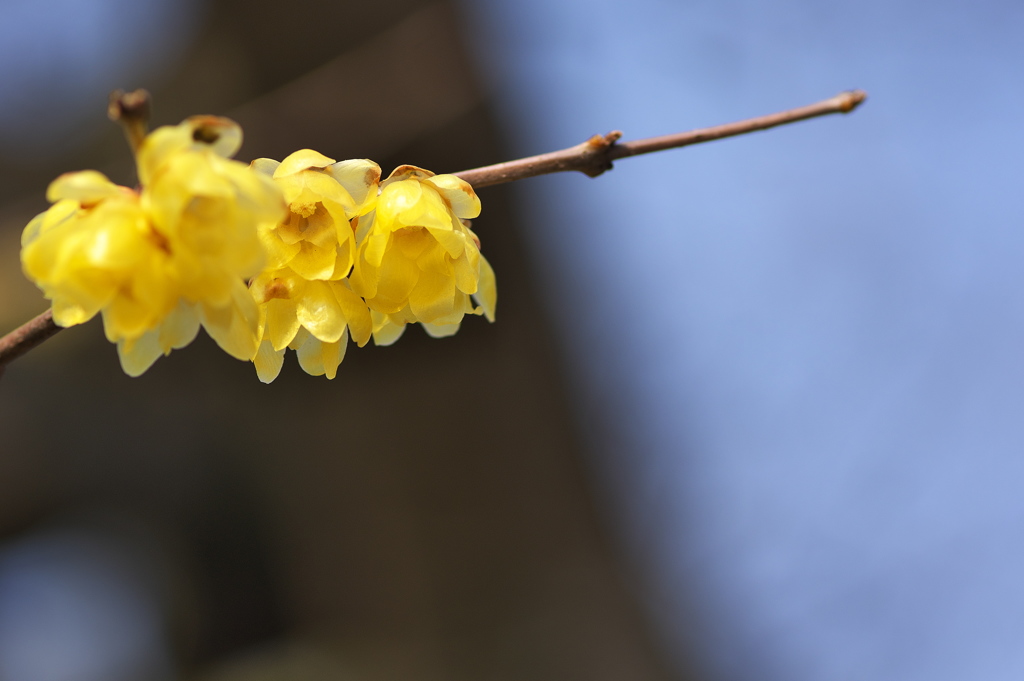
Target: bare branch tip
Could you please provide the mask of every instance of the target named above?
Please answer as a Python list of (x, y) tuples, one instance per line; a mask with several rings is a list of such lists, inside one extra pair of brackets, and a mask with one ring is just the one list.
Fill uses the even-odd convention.
[(145, 89), (140, 89), (127, 93), (121, 90), (115, 90), (110, 95), (108, 106), (108, 117), (122, 126), (133, 152), (137, 152), (148, 131), (148, 127), (150, 115), (150, 95)]
[(849, 113), (855, 109), (867, 99), (867, 93), (863, 90), (858, 89), (844, 92), (839, 95), (840, 101), (839, 108), (844, 113)]
[(114, 122), (126, 122), (139, 119), (148, 124), (151, 97), (147, 90), (140, 89), (129, 92), (118, 90), (111, 92), (108, 105), (108, 117)]

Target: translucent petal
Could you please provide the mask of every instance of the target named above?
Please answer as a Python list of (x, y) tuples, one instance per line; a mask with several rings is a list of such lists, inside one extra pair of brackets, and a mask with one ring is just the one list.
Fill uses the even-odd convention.
[(380, 267), (383, 258), (388, 246), (390, 240), (388, 234), (384, 233), (375, 233), (367, 237), (363, 251), (363, 256), (367, 262), (375, 267)]
[(358, 213), (362, 215), (371, 210), (376, 200), (376, 189), (381, 177), (380, 167), (375, 163), (367, 159), (355, 159), (338, 162), (324, 169), (346, 190), (358, 206)]
[[(415, 219), (423, 210), (419, 207), (423, 194), (422, 184), (417, 181), (401, 181), (389, 185), (383, 188), (378, 198), (376, 208), (378, 225), (376, 230), (383, 231), (391, 231), (412, 224), (416, 224)], [(414, 222), (402, 221), (400, 216), (406, 216)]]
[(348, 333), (342, 335), (338, 342), (332, 343), (323, 343), (321, 353), (325, 376), (332, 381), (336, 376), (338, 367), (344, 358), (348, 339)]
[(201, 307), (201, 322), (207, 332), (225, 352), (234, 357), (247, 361), (253, 358), (257, 349), (256, 333), (258, 325), (258, 311), (255, 302), (244, 285), (240, 280), (236, 280), (232, 290), (230, 303), (222, 307), (215, 307), (204, 302)]
[(434, 185), (449, 204), (457, 217), (464, 219), (472, 219), (478, 217), (481, 211), (481, 203), (471, 185), (454, 175), (443, 174), (433, 176), (425, 181), (429, 184)]
[(445, 249), (452, 258), (459, 258), (467, 247), (466, 242), (466, 237), (462, 232), (451, 229), (440, 229), (432, 228), (428, 231), (434, 239)]
[(355, 258), (355, 241), (352, 237), (351, 232), (349, 232), (348, 239), (341, 241), (336, 249), (335, 268), (330, 278), (332, 280), (339, 280), (346, 277), (351, 270), (353, 266)]
[(53, 181), (47, 189), (47, 200), (53, 203), (63, 199), (70, 199), (83, 203), (95, 203), (104, 199), (133, 194), (129, 189), (116, 185), (100, 172), (91, 170), (77, 172), (65, 173)]
[(302, 277), (309, 280), (325, 280), (330, 279), (334, 272), (337, 259), (337, 247), (333, 246), (322, 247), (307, 241), (301, 241), (299, 251), (289, 262), (289, 267)]
[(464, 256), (452, 262), (454, 273), (456, 287), (462, 292), (468, 294), (474, 294), (478, 289), (479, 265), (479, 258), (475, 258), (477, 267), (471, 267), (469, 258)]
[(80, 206), (76, 201), (62, 200), (53, 205), (50, 209), (41, 213), (31, 220), (22, 233), (21, 244), (23, 248), (38, 239), (37, 238), (75, 216)]
[(285, 266), (297, 254), (301, 248), (297, 242), (287, 243), (280, 237), (274, 225), (266, 222), (258, 227), (259, 237), (267, 256), (265, 269), (277, 269)]
[(323, 352), (323, 342), (313, 337), (309, 337), (300, 345), (296, 348), (296, 352), (301, 368), (307, 373), (314, 376), (324, 375), (326, 371)]
[(371, 307), (381, 312), (388, 313), (398, 312), (407, 304), (410, 294), (417, 285), (420, 277), (420, 269), (415, 262), (407, 259), (396, 253), (390, 253), (383, 262), (379, 271), (376, 294), (371, 301), (367, 300)]
[(155, 325), (150, 309), (143, 305), (137, 300), (126, 295), (118, 295), (103, 309), (102, 314), (104, 329), (107, 339), (112, 342), (116, 342), (121, 339), (138, 337)]
[(366, 261), (364, 256), (366, 247), (365, 242), (357, 254), (354, 264), (352, 272), (348, 279), (350, 286), (354, 292), (367, 299), (375, 297), (377, 292), (377, 283), (379, 276), (379, 268), (370, 264)]
[(52, 313), (54, 321), (60, 327), (67, 327), (81, 324), (90, 320), (99, 311), (99, 307), (92, 309), (86, 308), (80, 305), (61, 299), (54, 299), (52, 303)]
[(352, 339), (361, 347), (367, 343), (372, 333), (372, 322), (369, 310), (365, 301), (349, 289), (344, 282), (330, 282), (331, 289), (338, 301), (343, 311)]
[(280, 162), (269, 158), (260, 158), (253, 160), (250, 164), (250, 168), (255, 171), (272, 177), (280, 164)]
[(117, 348), (119, 359), (123, 370), (129, 377), (138, 377), (148, 370), (163, 353), (160, 348), (157, 331), (149, 331), (133, 342), (122, 340), (118, 341)]
[(422, 325), (424, 329), (431, 337), (438, 338), (442, 338), (452, 336), (460, 329), (460, 323), (448, 324), (433, 324), (424, 322)]
[(194, 305), (190, 305), (184, 301), (179, 301), (177, 306), (163, 321), (157, 329), (159, 344), (162, 351), (167, 354), (173, 349), (180, 349), (191, 343), (197, 335), (200, 325), (200, 316)]
[(227, 118), (208, 115), (200, 115), (187, 118), (181, 125), (186, 127), (189, 131), (193, 147), (207, 148), (217, 155), (226, 158), (233, 156), (242, 145), (242, 131), (240, 126), (232, 120)]
[(294, 300), (284, 299), (271, 299), (264, 307), (266, 318), (263, 339), (271, 342), (274, 350), (283, 350), (292, 342), (299, 330), (300, 326), (296, 311), (296, 304)]
[(480, 259), (480, 273), (477, 293), (472, 296), (482, 308), (485, 316), (489, 322), (495, 322), (495, 312), (497, 295), (496, 288), (496, 280), (494, 272), (489, 263), (481, 254)]
[(371, 310), (371, 314), (373, 321), (373, 334), (374, 344), (378, 346), (389, 346), (398, 340), (404, 332), (406, 325), (393, 322), (388, 316)]
[(431, 177), (435, 174), (428, 170), (412, 165), (406, 164), (395, 168), (383, 184), (390, 184), (395, 182), (399, 182), (411, 179), (420, 180), (424, 180)]
[(409, 294), (408, 300), (411, 310), (419, 322), (431, 322), (452, 312), (454, 306), (455, 282), (453, 278), (435, 270), (422, 272), (416, 285)]
[(309, 215), (302, 235), (303, 239), (319, 246), (336, 246), (338, 242), (338, 229), (336, 224), (339, 220), (343, 225), (348, 226), (347, 219), (343, 213), (333, 213), (322, 203), (317, 203), (313, 213)]
[(327, 201), (335, 203), (342, 208), (346, 220), (356, 215), (356, 203), (347, 190), (330, 175), (324, 172), (316, 171), (303, 172), (298, 176), (301, 180), (302, 190), (300, 196), (303, 201)]
[(268, 341), (264, 340), (260, 345), (253, 360), (259, 380), (264, 383), (269, 384), (278, 377), (283, 365), (285, 349), (275, 350)]
[(320, 153), (310, 149), (302, 149), (291, 154), (284, 159), (282, 161), (273, 174), (274, 179), (292, 175), (306, 169), (313, 168), (324, 168), (336, 162)]
[(347, 322), (342, 308), (330, 285), (325, 282), (313, 281), (308, 284), (302, 294), (297, 300), (296, 313), (300, 324), (319, 340), (330, 343), (338, 341), (345, 329)]
[(300, 328), (295, 337), (289, 345), (288, 347), (296, 350), (306, 342), (312, 338), (312, 337), (306, 329), (300, 327)]

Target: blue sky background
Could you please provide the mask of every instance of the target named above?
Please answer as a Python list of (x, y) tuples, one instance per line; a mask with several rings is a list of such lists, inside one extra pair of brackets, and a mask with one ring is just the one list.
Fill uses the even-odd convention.
[[(651, 582), (646, 598), (660, 619), (665, 649), (684, 662), (696, 651), (711, 679), (811, 681), (867, 678), (888, 680), (1017, 679), (1024, 675), (1024, 273), (1021, 124), (1024, 6), (1007, 2), (726, 2), (481, 0), (464, 3), (477, 24), (477, 47), (521, 154), (566, 147), (594, 133), (622, 128), (630, 139), (726, 122), (823, 99), (843, 89), (866, 88), (871, 98), (857, 113), (625, 162), (597, 180), (570, 175), (525, 182), (519, 188), (552, 312), (558, 320), (588, 429), (604, 453), (595, 466), (614, 507), (622, 541)], [(616, 421), (622, 437), (607, 444), (604, 418)]]

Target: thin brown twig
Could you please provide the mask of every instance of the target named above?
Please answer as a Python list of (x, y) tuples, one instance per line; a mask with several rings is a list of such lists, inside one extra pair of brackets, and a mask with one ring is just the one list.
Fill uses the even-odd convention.
[(477, 188), (514, 181), (545, 174), (567, 171), (579, 171), (591, 177), (595, 177), (612, 168), (612, 161), (631, 156), (687, 146), (744, 134), (825, 115), (850, 112), (866, 99), (866, 93), (860, 89), (841, 93), (829, 99), (809, 105), (777, 113), (727, 124), (680, 133), (619, 143), (622, 133), (615, 130), (603, 136), (596, 135), (583, 143), (566, 149), (484, 167), (453, 173)]
[[(686, 146), (753, 132), (829, 114), (850, 112), (866, 99), (866, 93), (860, 90), (845, 92), (817, 103), (769, 115), (692, 131), (619, 143), (622, 132), (614, 131), (603, 136), (596, 135), (582, 144), (558, 151), (484, 167), (462, 171), (455, 174), (477, 188), (514, 181), (545, 174), (566, 171), (580, 171), (593, 178), (612, 168), (612, 161), (631, 156)], [(53, 322), (51, 311), (48, 310), (0, 339), (0, 376), (7, 363), (27, 352), (62, 329)], [(139, 119), (146, 115), (140, 111)]]
[(63, 327), (57, 326), (52, 317), (52, 311), (48, 309), (20, 327), (0, 338), (0, 376), (6, 364), (27, 352), (60, 331)]

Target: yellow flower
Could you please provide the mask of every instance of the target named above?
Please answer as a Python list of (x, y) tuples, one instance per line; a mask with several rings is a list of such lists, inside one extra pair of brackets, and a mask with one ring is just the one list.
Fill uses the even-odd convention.
[(101, 311), (108, 340), (117, 343), (122, 366), (128, 375), (140, 375), (161, 355), (192, 342), (201, 323), (220, 346), (235, 357), (250, 360), (257, 350), (258, 311), (242, 279), (257, 274), (265, 258), (256, 227), (261, 222), (278, 220), (285, 210), (281, 195), (274, 183), (240, 163), (223, 158), (236, 150), (242, 135), (237, 125), (226, 119), (196, 116), (177, 126), (160, 128), (145, 138), (137, 155), (141, 191), (117, 186), (95, 170), (63, 175), (51, 184), (47, 197), (54, 205), (27, 225), (22, 238), (22, 263), (26, 273), (52, 302), (55, 322), (63, 327), (83, 323)]
[(469, 184), (452, 175), (437, 175), (414, 166), (398, 167), (383, 184), (374, 209), (357, 231), (359, 247), (351, 279), (352, 290), (364, 298), (373, 313), (375, 343), (386, 346), (398, 339), (407, 323), (420, 322), (430, 335), (437, 337), (455, 334), (465, 314), (483, 314), (493, 322), (496, 297), (495, 274), (479, 250), (479, 240), (468, 226), (468, 221), (480, 214), (480, 201)]
[(371, 319), (365, 302), (350, 290), (345, 281), (308, 280), (289, 268), (262, 272), (251, 284), (251, 293), (259, 305), (260, 314), (259, 335), (261, 342), (254, 361), (260, 380), (268, 384), (277, 377), (281, 369), (286, 348), (296, 349), (301, 367), (310, 375), (325, 375), (332, 380), (344, 355), (349, 334), (362, 347), (371, 336)]
[(253, 168), (263, 174), (271, 176), (283, 192), (290, 211), (280, 223), (261, 225), (260, 236), (268, 255), (267, 269), (288, 267), (306, 280), (339, 280), (347, 276), (352, 266), (355, 249), (354, 233), (350, 221), (372, 210), (376, 198), (380, 175), (379, 165), (365, 159), (337, 162), (313, 150), (305, 149), (291, 154), (279, 163), (270, 159), (258, 159), (251, 164)]
[(254, 361), (260, 379), (269, 383), (280, 373), (286, 347), (296, 349), (301, 367), (308, 373), (333, 379), (343, 357), (349, 332), (361, 346), (368, 341), (370, 334), (369, 312), (365, 303), (349, 289), (345, 278), (351, 269), (356, 246), (353, 224), (372, 209), (376, 199), (380, 175), (379, 166), (368, 160), (335, 161), (313, 150), (305, 149), (291, 154), (279, 163), (270, 159), (257, 159), (251, 167), (272, 178), (282, 190), (290, 211), (280, 223), (260, 225), (260, 236), (268, 255), (267, 269), (252, 281), (250, 290), (259, 307), (260, 317), (259, 335), (260, 347)]

